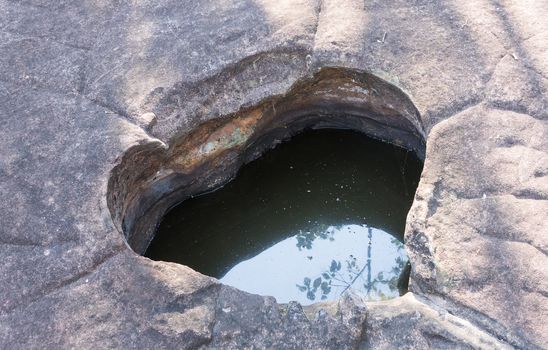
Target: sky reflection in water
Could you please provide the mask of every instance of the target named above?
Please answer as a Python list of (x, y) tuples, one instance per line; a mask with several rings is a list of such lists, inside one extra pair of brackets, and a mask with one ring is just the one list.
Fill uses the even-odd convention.
[[(337, 298), (346, 285), (365, 292), (374, 300), (397, 296), (396, 276), (404, 264), (405, 254), (402, 244), (405, 221), (420, 175), (422, 164), (412, 153), (354, 132), (335, 130), (322, 130), (305, 132), (278, 146), (257, 160), (242, 167), (235, 179), (216, 191), (184, 201), (167, 213), (145, 255), (153, 259), (180, 263), (248, 292), (274, 296), (281, 302), (296, 300), (306, 303)], [(371, 275), (366, 268), (371, 230)]]
[[(285, 239), (250, 259), (242, 262), (235, 266), (220, 280), (224, 283), (257, 294), (276, 296), (278, 302), (288, 302), (294, 300), (304, 304), (322, 300), (335, 300), (349, 287), (362, 293), (372, 300), (379, 300), (399, 296), (397, 282), (406, 260), (403, 244), (389, 234), (379, 229), (369, 228), (365, 225), (343, 225), (339, 227), (329, 226), (325, 232), (324, 238), (314, 239), (309, 249), (302, 245), (298, 235)], [(371, 244), (371, 250), (368, 255), (369, 244)]]

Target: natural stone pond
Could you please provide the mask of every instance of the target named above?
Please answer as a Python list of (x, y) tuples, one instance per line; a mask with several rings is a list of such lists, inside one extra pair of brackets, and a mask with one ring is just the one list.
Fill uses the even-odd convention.
[[(548, 349), (548, 50), (548, 1), (214, 1), (90, 1), (0, 1), (0, 122), (0, 223), (0, 349), (249, 349), (498, 349)], [(413, 190), (421, 167), (420, 183)], [(353, 288), (358, 294), (342, 293)]]
[(148, 258), (185, 264), (202, 273), (218, 278), (224, 283), (252, 293), (274, 296), (279, 302), (298, 301), (303, 304), (324, 300), (336, 300), (348, 287), (359, 291), (372, 301), (396, 297), (407, 291), (409, 267), (403, 243), (403, 235), (407, 213), (411, 205), (423, 164), (412, 152), (352, 131), (330, 129), (306, 131), (277, 146), (258, 159), (242, 167), (235, 178), (219, 189), (189, 199), (172, 208), (165, 216), (145, 254)]

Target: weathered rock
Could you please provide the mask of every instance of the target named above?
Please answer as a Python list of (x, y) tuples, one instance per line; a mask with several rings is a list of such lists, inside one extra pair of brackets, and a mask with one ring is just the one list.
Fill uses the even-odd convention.
[(413, 293), (408, 293), (401, 298), (389, 301), (373, 303), (369, 305), (365, 331), (366, 335), (364, 343), (365, 348), (380, 349), (448, 349), (459, 348), (480, 349), (484, 348), (503, 349), (508, 349), (512, 347), (498, 339), (479, 330), (469, 322), (453, 315), (446, 310), (435, 306), (414, 296)]
[[(547, 122), (535, 119), (527, 115), (475, 106), (437, 125), (428, 137), (437, 147), (428, 149), (425, 167), (430, 171), (424, 172), (408, 222), (407, 243), (415, 260), (412, 289), (429, 295), (454, 313), (474, 320), (513, 345), (526, 348), (534, 347), (534, 340), (543, 345), (547, 342), (545, 326), (539, 323), (543, 316), (548, 314), (546, 299), (548, 284), (545, 278), (547, 272), (548, 222), (548, 183), (545, 170), (548, 165), (548, 156), (545, 151), (548, 145)], [(451, 147), (460, 143), (458, 150)]]
[[(157, 1), (109, 3), (97, 0), (51, 2), (36, 0), (21, 2), (0, 0), (0, 235), (0, 348), (9, 348), (373, 348), (546, 348), (547, 332), (548, 142), (547, 1), (407, 1), (301, 0)], [(125, 242), (122, 222), (126, 212), (115, 212), (109, 185), (112, 170), (136, 150), (151, 150), (136, 155), (144, 168), (208, 122), (220, 126), (239, 113), (289, 95), (292, 87), (313, 78), (326, 67), (340, 67), (360, 76), (375, 75), (396, 86), (398, 102), (405, 92), (414, 106), (407, 115), (396, 105), (397, 116), (413, 115), (417, 137), (427, 139), (425, 169), (408, 222), (405, 242), (412, 261), (411, 293), (397, 300), (366, 304), (357, 296), (347, 296), (338, 303), (319, 304), (302, 309), (298, 304), (278, 305), (272, 298), (248, 295), (179, 265), (148, 260), (134, 253)], [(376, 115), (381, 120), (390, 114), (384, 109)], [(132, 184), (121, 178), (118, 189)], [(240, 148), (226, 156), (236, 158)], [(384, 98), (376, 106), (388, 106)]]

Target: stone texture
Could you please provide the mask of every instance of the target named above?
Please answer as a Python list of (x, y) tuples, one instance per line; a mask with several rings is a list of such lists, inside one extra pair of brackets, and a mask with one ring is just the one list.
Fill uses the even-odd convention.
[[(513, 345), (527, 348), (534, 347), (534, 340), (543, 345), (548, 340), (542, 320), (548, 313), (546, 274), (547, 270), (548, 222), (546, 218), (548, 211), (548, 183), (545, 170), (548, 164), (546, 149), (548, 137), (546, 120), (538, 120), (524, 114), (478, 106), (469, 109), (436, 126), (429, 135), (429, 141), (436, 145), (436, 149), (428, 148), (425, 167), (428, 171), (424, 172), (408, 222), (407, 241), (416, 260), (412, 290), (424, 292), (457, 314), (471, 316), (484, 326)], [(458, 150), (451, 146), (458, 144)]]
[[(548, 146), (547, 139), (548, 99), (547, 26), (548, 4), (545, 0), (393, 1), (316, 0), (130, 1), (0, 1), (0, 261), (0, 348), (331, 348), (547, 348), (547, 328)], [(375, 74), (405, 91), (418, 109), (427, 139), (425, 170), (408, 220), (406, 243), (413, 265), (410, 295), (383, 303), (363, 303), (357, 295), (305, 309), (296, 304), (277, 305), (272, 298), (250, 295), (222, 285), (183, 266), (149, 261), (129, 249), (107, 206), (107, 187), (111, 171), (129, 148), (154, 143), (164, 148), (202, 123), (253, 106), (271, 96), (283, 95), (297, 82), (328, 66), (355, 68)]]

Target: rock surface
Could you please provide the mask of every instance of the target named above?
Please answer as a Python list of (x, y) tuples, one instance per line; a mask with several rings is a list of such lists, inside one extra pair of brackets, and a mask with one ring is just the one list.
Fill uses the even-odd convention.
[[(548, 4), (545, 0), (444, 1), (266, 0), (109, 2), (98, 0), (70, 1), (0, 1), (0, 228), (0, 348), (20, 349), (39, 348), (373, 348), (508, 348), (539, 349), (548, 347), (548, 258)], [(258, 104), (266, 98), (284, 95), (298, 81), (330, 66), (364, 70), (392, 83), (407, 94), (418, 110), (427, 145), (424, 171), (406, 229), (406, 245), (413, 264), (410, 295), (382, 303), (363, 302), (359, 296), (348, 295), (339, 302), (303, 308), (297, 304), (277, 305), (272, 298), (252, 295), (222, 285), (181, 265), (151, 261), (131, 251), (107, 203), (107, 187), (112, 170), (131, 147), (151, 144), (166, 148), (201, 124)]]

